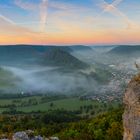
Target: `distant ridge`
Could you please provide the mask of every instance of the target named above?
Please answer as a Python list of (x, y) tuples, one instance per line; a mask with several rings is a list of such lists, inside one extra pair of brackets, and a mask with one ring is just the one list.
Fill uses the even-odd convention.
[(47, 51), (48, 49), (55, 48), (59, 48), (63, 50), (71, 52), (71, 51), (75, 51), (84, 50), (82, 51), (87, 50), (93, 50), (91, 47), (83, 45), (57, 45), (59, 46), (55, 45), (30, 45), (22, 44), (19, 44), (15, 45), (0, 45), (0, 47), (8, 47), (15, 48), (19, 47), (26, 48), (26, 47), (31, 48), (37, 49), (37, 50), (42, 52), (43, 51)]
[(139, 52), (140, 54), (140, 45), (121, 45), (119, 46), (118, 46), (114, 48), (107, 53), (111, 54), (131, 54)]
[[(44, 56), (47, 52), (51, 52), (52, 49), (59, 49), (68, 53), (72, 53), (74, 51), (82, 51), (80, 50), (85, 51), (86, 49), (89, 50), (93, 50), (90, 47), (86, 46), (79, 45), (67, 46), (61, 46), (45, 45), (27, 45), (22, 44), (18, 45), (0, 45), (0, 64), (5, 63), (9, 64), (10, 63), (16, 63), (16, 64), (24, 62), (27, 64), (28, 63), (34, 63), (36, 62)], [(74, 59), (72, 58), (71, 58), (72, 60)]]

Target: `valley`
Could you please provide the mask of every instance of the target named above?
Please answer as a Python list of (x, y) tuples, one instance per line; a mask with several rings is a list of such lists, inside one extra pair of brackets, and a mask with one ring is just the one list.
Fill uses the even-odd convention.
[[(121, 46), (97, 46), (99, 47), (93, 46), (47, 46), (19, 45), (13, 46), (0, 46), (0, 89), (1, 93), (20, 93), (18, 94), (25, 93), (43, 93), (52, 92), (55, 94), (66, 94), (80, 93), (88, 95), (96, 93), (99, 94), (104, 94), (108, 92), (112, 94), (114, 92), (118, 94), (122, 94), (125, 86), (131, 78), (137, 71), (135, 67), (135, 62), (139, 62), (139, 58), (134, 55), (128, 58), (128, 62), (125, 55), (121, 53), (119, 59), (114, 53), (114, 52), (118, 53), (118, 49), (115, 48), (121, 48)], [(135, 47), (131, 46), (134, 48), (134, 53), (136, 52)], [(8, 56), (4, 53), (9, 52)], [(132, 50), (130, 46), (128, 47)]]
[[(84, 140), (86, 139), (91, 140), (95, 139), (96, 140), (112, 138), (114, 140), (118, 140), (122, 139), (122, 134), (123, 130), (122, 123), (122, 117), (123, 107), (122, 102), (123, 94), (130, 80), (138, 71), (136, 67), (140, 62), (140, 58), (138, 54), (139, 46), (79, 46), (51, 46), (17, 45), (11, 46), (0, 46), (0, 138), (7, 138), (11, 139), (11, 137), (14, 133), (16, 135), (30, 131), (32, 133), (28, 136), (32, 137), (37, 136), (38, 138), (49, 137), (57, 137), (63, 140), (67, 140), (68, 138), (71, 140)], [(128, 50), (132, 50), (127, 52), (124, 50)], [(9, 51), (9, 55), (5, 54)]]
[(91, 116), (99, 113), (108, 111), (111, 108), (118, 108), (121, 103), (121, 99), (117, 99), (117, 97), (114, 101), (112, 98), (114, 97), (107, 96), (106, 98), (104, 97), (101, 98), (96, 95), (97, 96), (88, 99), (85, 97), (80, 97), (82, 98), (72, 96), (58, 95), (52, 96), (42, 95), (30, 96), (32, 95), (24, 97), (25, 96), (19, 97), (17, 95), (16, 99), (15, 97), (8, 99), (0, 99), (0, 112), (5, 114), (6, 112), (16, 113), (22, 113), (43, 112), (41, 113), (46, 112), (50, 110), (64, 110), (77, 112), (80, 115), (87, 115)]

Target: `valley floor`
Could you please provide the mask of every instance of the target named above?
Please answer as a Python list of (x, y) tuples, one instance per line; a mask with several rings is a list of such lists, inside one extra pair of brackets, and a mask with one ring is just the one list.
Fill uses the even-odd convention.
[(0, 138), (7, 138), (11, 139), (15, 132), (25, 132), (28, 130), (33, 131), (32, 136), (39, 136), (39, 134), (42, 138), (49, 137), (57, 137), (61, 140), (103, 140), (101, 139), (110, 140), (121, 140), (123, 131), (122, 126), (122, 109), (120, 101), (111, 101), (107, 103), (105, 101), (82, 98), (77, 96), (70, 96), (68, 97), (63, 95), (55, 96), (38, 95), (34, 96), (30, 96), (26, 97), (26, 96), (13, 95), (10, 99), (9, 96), (1, 97), (0, 102), (0, 108), (1, 112), (0, 117)]

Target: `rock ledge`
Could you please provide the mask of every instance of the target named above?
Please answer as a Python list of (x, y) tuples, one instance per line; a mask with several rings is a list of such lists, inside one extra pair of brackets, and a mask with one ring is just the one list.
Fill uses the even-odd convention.
[(134, 77), (128, 85), (128, 89), (127, 87), (125, 94), (123, 101), (124, 101), (125, 109), (123, 116), (124, 135), (124, 136), (123, 140), (140, 140), (140, 82), (139, 78), (140, 80), (140, 75), (139, 75), (135, 77)]

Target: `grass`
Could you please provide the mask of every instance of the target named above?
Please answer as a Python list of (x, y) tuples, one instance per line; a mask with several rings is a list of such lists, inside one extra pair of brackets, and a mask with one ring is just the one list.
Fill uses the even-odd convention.
[[(93, 110), (95, 111), (95, 113), (101, 112), (107, 110), (110, 106), (110, 104), (107, 104), (107, 107), (105, 107), (103, 102), (87, 100), (81, 100), (77, 97), (61, 99), (56, 100), (56, 99), (49, 101), (49, 100), (43, 103), (40, 102), (42, 97), (40, 96), (34, 96), (30, 97), (26, 97), (21, 99), (16, 99), (16, 101), (18, 100), (19, 102), (14, 102), (14, 99), (0, 99), (0, 105), (5, 105), (16, 104), (16, 105), (20, 104), (20, 102), (24, 102), (24, 101), (28, 102), (31, 99), (35, 99), (39, 102), (38, 103), (37, 105), (30, 105), (22, 107), (17, 107), (15, 108), (19, 111), (27, 112), (28, 113), (34, 111), (40, 111), (45, 112), (51, 109), (51, 110), (62, 109), (70, 111), (75, 111), (80, 110), (81, 106), (82, 108), (93, 105), (92, 106), (93, 109), (90, 110), (89, 113)], [(0, 112), (2, 112), (10, 109), (8, 108), (0, 108)], [(117, 106), (117, 103), (111, 103), (114, 107)], [(86, 111), (86, 108), (84, 109), (83, 110), (83, 115)], [(51, 105), (52, 104), (54, 105)]]
[[(48, 111), (50, 109), (60, 109), (71, 110), (71, 111), (80, 109), (81, 106), (90, 105), (99, 105), (99, 103), (91, 101), (82, 101), (77, 98), (73, 98), (69, 99), (65, 99), (54, 101), (49, 102), (41, 104), (30, 106), (28, 107), (24, 107), (18, 108), (18, 110), (26, 112), (35, 111), (39, 111), (37, 110), (44, 111)], [(53, 107), (50, 106), (51, 103), (53, 103)]]
[(30, 99), (34, 99), (35, 97), (38, 101), (42, 98), (39, 96), (32, 96), (30, 97), (26, 97), (19, 99), (21, 98), (15, 99), (0, 99), (0, 105), (10, 105), (14, 103), (15, 105), (15, 100), (20, 101), (18, 102), (24, 101), (28, 101)]

